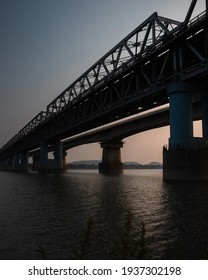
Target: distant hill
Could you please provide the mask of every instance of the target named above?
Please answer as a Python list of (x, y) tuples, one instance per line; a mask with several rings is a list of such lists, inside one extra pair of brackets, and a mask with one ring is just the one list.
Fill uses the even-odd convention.
[(126, 161), (128, 162), (124, 162), (124, 165), (128, 166), (129, 165), (142, 166), (142, 164), (134, 161)]
[(124, 169), (158, 169), (162, 168), (162, 164), (158, 162), (153, 162), (155, 161), (151, 162), (147, 164), (143, 164), (136, 162), (124, 162)]
[(98, 169), (98, 166), (101, 161), (97, 160), (85, 160), (81, 161), (74, 161), (70, 163), (67, 164), (67, 168), (70, 169)]
[(162, 163), (154, 161), (151, 162), (146, 165), (155, 166), (162, 166)]
[(79, 161), (74, 161), (69, 164), (76, 165), (97, 165), (102, 161), (96, 160), (83, 160)]
[[(70, 169), (98, 169), (99, 163), (102, 161), (96, 160), (84, 160), (80, 161), (74, 161), (70, 163), (67, 164), (67, 168)], [(124, 162), (124, 169), (158, 169), (162, 168), (162, 164), (159, 162), (157, 162), (153, 161), (145, 165), (134, 161), (127, 161), (129, 162)]]

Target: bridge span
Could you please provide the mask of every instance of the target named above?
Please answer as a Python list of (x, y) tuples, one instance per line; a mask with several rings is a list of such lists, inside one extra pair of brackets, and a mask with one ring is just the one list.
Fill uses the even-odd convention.
[[(167, 111), (160, 121), (167, 124), (168, 117), (170, 126), (170, 136), (168, 148), (163, 150), (164, 168), (163, 176), (165, 180), (196, 179), (208, 179), (208, 152), (206, 143), (208, 139), (208, 85), (207, 81), (208, 71), (208, 13), (207, 9), (194, 18), (191, 18), (197, 0), (192, 0), (190, 7), (183, 22), (159, 16), (156, 12), (146, 20), (121, 41), (60, 94), (43, 110), (26, 125), (9, 141), (0, 150), (0, 170), (25, 170), (28, 165), (28, 155), (32, 155), (31, 151), (39, 149), (39, 155), (34, 155), (35, 164), (40, 172), (63, 171), (66, 146), (71, 144), (78, 145), (79, 141), (84, 141), (84, 137), (79, 138), (79, 134), (130, 116), (141, 113), (168, 103), (170, 107), (169, 118)], [(118, 169), (114, 160), (120, 156), (115, 154), (106, 151), (119, 150), (122, 146), (122, 140), (130, 133), (139, 133), (139, 127), (146, 118), (140, 119), (140, 124), (132, 121), (132, 132), (129, 122), (121, 134), (122, 124), (107, 128), (106, 137), (120, 130), (120, 137), (111, 137), (113, 141), (99, 139), (103, 152), (103, 161), (100, 167), (100, 172), (108, 172), (114, 168), (115, 172), (122, 172), (122, 163)], [(193, 107), (196, 102), (199, 104), (204, 136), (200, 139), (193, 137)], [(159, 114), (154, 113), (148, 127), (146, 123), (146, 129), (150, 129)], [(54, 160), (48, 160), (48, 153), (53, 146)], [(65, 141), (68, 137), (74, 137), (74, 141)], [(119, 140), (115, 144), (115, 139)]]

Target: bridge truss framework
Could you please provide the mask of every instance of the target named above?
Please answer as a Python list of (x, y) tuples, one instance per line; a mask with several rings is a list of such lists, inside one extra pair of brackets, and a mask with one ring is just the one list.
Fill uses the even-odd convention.
[(192, 4), (184, 22), (180, 22), (153, 14), (120, 42), (59, 95), (48, 105), (45, 111), (42, 111), (25, 126), (5, 145), (0, 150), (0, 158), (2, 159), (10, 157), (16, 154), (23, 154), (29, 151), (40, 147), (40, 143), (45, 142), (52, 145), (63, 139), (94, 128), (159, 106), (170, 102), (166, 91), (167, 85), (172, 82), (191, 82), (198, 85), (205, 85), (208, 72), (208, 15), (207, 10), (203, 12), (196, 17), (189, 21), (189, 18), (196, 2), (192, 0)]

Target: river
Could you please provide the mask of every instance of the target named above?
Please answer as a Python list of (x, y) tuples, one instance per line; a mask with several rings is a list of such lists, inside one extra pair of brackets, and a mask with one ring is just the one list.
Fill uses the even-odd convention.
[(162, 182), (162, 170), (125, 170), (125, 173), (117, 176), (99, 174), (96, 170), (73, 170), (63, 174), (48, 174), (0, 172), (0, 259), (54, 259), (58, 260), (65, 259), (158, 259), (208, 259), (208, 182)]

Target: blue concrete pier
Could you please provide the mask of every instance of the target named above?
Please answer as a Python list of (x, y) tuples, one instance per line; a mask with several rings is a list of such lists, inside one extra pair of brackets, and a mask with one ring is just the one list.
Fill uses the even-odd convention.
[[(163, 153), (163, 180), (208, 180), (208, 148), (207, 144), (208, 130), (208, 99), (200, 85), (188, 83), (171, 83), (168, 87), (167, 91), (170, 101), (170, 133), (169, 146), (164, 148)], [(201, 93), (197, 93), (201, 101), (201, 110), (203, 131), (203, 135), (201, 138), (193, 136), (193, 114), (192, 110), (193, 98), (196, 94), (197, 89), (202, 91)]]
[(188, 148), (193, 141), (193, 128), (192, 105), (192, 101), (193, 85), (186, 83), (173, 83), (168, 86), (167, 92), (169, 97), (170, 107), (170, 139), (169, 141), (170, 149), (179, 148)]

